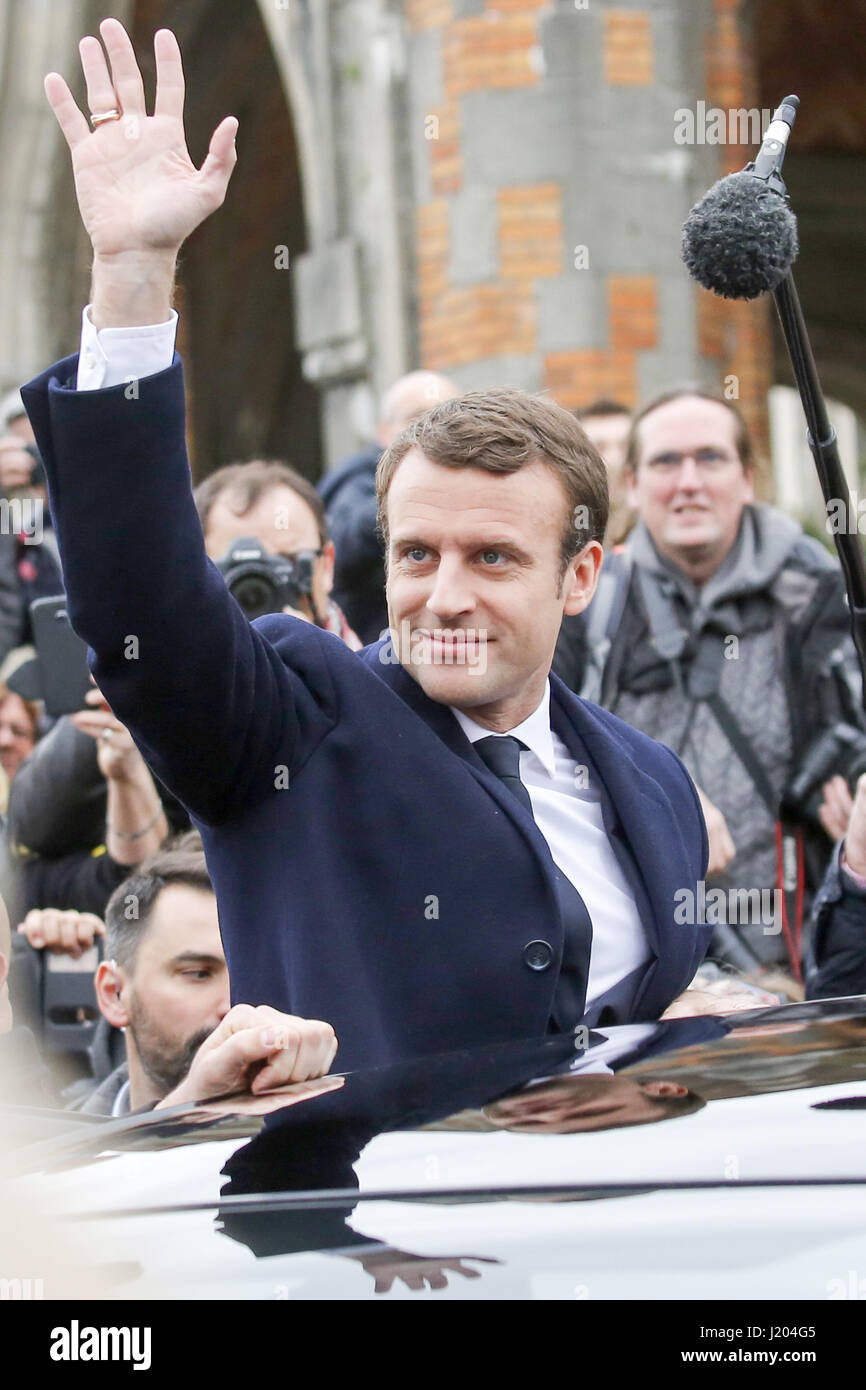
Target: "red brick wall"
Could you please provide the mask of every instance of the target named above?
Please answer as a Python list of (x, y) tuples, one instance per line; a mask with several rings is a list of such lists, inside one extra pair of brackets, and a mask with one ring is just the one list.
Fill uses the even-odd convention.
[(419, 316), (422, 366), (438, 371), (489, 356), (531, 353), (535, 347), (536, 316), (533, 284), (538, 276), (562, 273), (563, 238), (560, 188), (556, 183), (501, 189), (498, 196), (498, 233), (501, 273), (498, 282), (456, 287), (448, 282), (449, 237), (447, 200), (440, 197), (418, 211)]
[[(441, 371), (487, 356), (532, 353), (537, 349), (535, 291), (537, 279), (565, 273), (561, 187), (556, 183), (501, 188), (497, 198), (497, 227), (500, 273), (498, 282), (456, 287), (448, 285), (448, 196), (462, 189), (460, 99), (470, 92), (531, 87), (539, 81), (533, 50), (538, 43), (537, 14), (546, 0), (490, 0), (482, 16), (455, 20), (448, 0), (408, 0), (406, 14), (411, 29), (442, 28), (444, 103), (427, 114), (438, 119), (437, 137), (428, 143), (433, 201), (417, 213), (421, 364)], [(657, 344), (657, 290), (654, 276), (610, 275), (607, 288), (610, 346), (602, 349), (555, 352), (545, 356), (543, 386), (565, 405), (576, 406), (604, 393), (637, 405), (636, 352)], [(612, 9), (603, 14), (603, 52), (605, 79), (613, 85), (648, 85), (655, 79), (649, 14), (641, 11)]]
[(603, 49), (605, 81), (612, 85), (650, 85), (653, 80), (653, 53), (650, 15), (646, 12), (630, 10), (607, 10), (603, 16), (604, 26)]
[[(493, 355), (529, 354), (537, 350), (535, 290), (538, 279), (566, 272), (560, 186), (555, 183), (501, 188), (497, 196), (499, 273), (497, 282), (455, 287), (448, 283), (449, 196), (462, 190), (461, 107), (466, 93), (531, 87), (540, 80), (533, 53), (538, 41), (538, 14), (545, 0), (489, 0), (482, 16), (455, 19), (449, 0), (406, 0), (410, 29), (441, 28), (444, 103), (430, 114), (439, 117), (438, 138), (428, 141), (433, 201), (417, 213), (421, 363), (439, 371)], [(658, 288), (655, 276), (610, 274), (606, 283), (607, 344), (601, 348), (557, 351), (544, 356), (542, 386), (564, 405), (574, 408), (602, 395), (638, 405), (638, 353), (659, 345)], [(771, 367), (768, 304), (731, 304), (695, 289), (699, 351), (718, 367), (719, 382), (736, 375), (741, 405), (762, 447), (767, 439), (766, 399)], [(714, 0), (713, 25), (706, 43), (704, 97), (709, 107), (755, 106), (755, 82), (742, 30), (742, 0)], [(650, 11), (607, 7), (602, 14), (603, 80), (614, 87), (650, 86), (657, 78)], [(719, 176), (742, 166), (748, 154), (742, 146), (720, 146)]]
[[(736, 400), (752, 430), (758, 456), (767, 458), (769, 451), (767, 394), (772, 382), (772, 302), (767, 296), (752, 302), (725, 301), (696, 286), (699, 350), (718, 365), (721, 381), (734, 377), (739, 394)], [(714, 23), (705, 42), (705, 80), (707, 105), (725, 110), (760, 106), (757, 80), (744, 27), (745, 8), (741, 0), (714, 0)], [(740, 170), (755, 151), (739, 144), (719, 145), (720, 159), (719, 177)], [(768, 485), (768, 475), (762, 469), (760, 480), (763, 491)]]

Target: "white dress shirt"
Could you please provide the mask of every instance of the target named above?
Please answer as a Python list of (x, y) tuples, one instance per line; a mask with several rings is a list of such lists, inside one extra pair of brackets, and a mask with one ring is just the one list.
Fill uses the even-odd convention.
[(162, 324), (129, 328), (107, 328), (97, 331), (90, 318), (89, 305), (83, 310), (77, 385), (79, 391), (101, 389), (137, 380), (170, 368), (173, 359), (178, 316), (172, 309), (170, 319)]
[[(609, 842), (603, 821), (599, 792), (577, 785), (575, 763), (550, 725), (550, 688), (548, 680), (541, 703), (527, 719), (508, 733), (528, 745), (520, 755), (520, 776), (528, 791), (537, 825), (548, 844), (553, 860), (581, 894), (591, 917), (593, 932), (587, 998), (588, 1005), (651, 957), (633, 894)], [(120, 385), (166, 369), (172, 364), (177, 323), (176, 311), (166, 323), (142, 327), (94, 329), (87, 306), (83, 312), (81, 346), (77, 383), (78, 390), (91, 390)], [(492, 734), (458, 709), (452, 710), (471, 743)]]
[[(655, 1033), (657, 1024), (641, 1024), (618, 1025), (613, 1038), (601, 1033), (596, 1036), (600, 1039), (586, 1050), (579, 1053), (570, 1062), (567, 1069), (569, 1073), (614, 1075), (616, 1070), (615, 1063), (628, 1054), (637, 1049), (640, 1043), (648, 1039)], [(526, 1089), (543, 1084), (565, 1073), (559, 1071), (526, 1083)]]
[[(651, 957), (633, 893), (610, 844), (603, 820), (600, 793), (591, 786), (579, 786), (575, 761), (550, 725), (550, 686), (548, 680), (541, 703), (527, 719), (506, 733), (528, 745), (520, 754), (520, 776), (527, 789), (538, 828), (548, 843), (552, 858), (582, 896), (591, 919), (593, 930), (587, 997), (587, 1006)], [(475, 723), (465, 712), (451, 709), (471, 743), (492, 735), (490, 730)]]

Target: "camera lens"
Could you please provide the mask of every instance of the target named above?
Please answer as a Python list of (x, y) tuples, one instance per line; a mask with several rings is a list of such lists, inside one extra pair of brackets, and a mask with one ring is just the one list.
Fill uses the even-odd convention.
[(274, 592), (273, 585), (263, 578), (254, 574), (243, 575), (231, 588), (230, 592), (250, 619), (264, 615), (272, 610)]

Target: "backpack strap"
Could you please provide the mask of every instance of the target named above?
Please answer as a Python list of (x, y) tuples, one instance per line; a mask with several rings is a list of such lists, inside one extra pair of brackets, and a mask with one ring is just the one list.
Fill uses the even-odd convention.
[(586, 637), (588, 653), (586, 669), (579, 694), (583, 698), (598, 702), (602, 691), (605, 672), (614, 636), (618, 630), (628, 595), (633, 567), (632, 557), (627, 550), (616, 557), (616, 564), (602, 569), (594, 596), (587, 613)]
[(679, 663), (688, 639), (688, 633), (680, 624), (670, 593), (664, 581), (658, 576), (639, 566), (637, 570), (638, 586), (648, 619), (651, 644), (662, 659), (669, 663)]
[(779, 801), (768, 775), (751, 741), (742, 728), (734, 713), (718, 692), (714, 692), (705, 698), (708, 705), (737, 756), (752, 781), (755, 788), (774, 820), (779, 817)]

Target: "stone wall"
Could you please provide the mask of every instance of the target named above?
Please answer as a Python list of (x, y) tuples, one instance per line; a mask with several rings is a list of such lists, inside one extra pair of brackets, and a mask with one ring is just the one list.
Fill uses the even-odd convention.
[(408, 0), (418, 276), (418, 352), (422, 365), (451, 372), (468, 387), (507, 381), (530, 390), (548, 390), (567, 407), (610, 395), (631, 406), (674, 381), (698, 379), (736, 393), (762, 438), (769, 358), (767, 305), (731, 306), (697, 290), (687, 278), (679, 255), (680, 228), (689, 208), (715, 179), (752, 157), (749, 147), (677, 142), (677, 112), (704, 104), (752, 106), (754, 85), (743, 36), (744, 17), (730, 0), (544, 1), (533, 0)]
[[(378, 397), (397, 376), (419, 364), (449, 372), (467, 388), (509, 382), (576, 406), (602, 394), (633, 405), (674, 381), (697, 379), (735, 394), (764, 444), (766, 387), (787, 374), (770, 341), (771, 305), (729, 305), (693, 287), (679, 261), (680, 228), (689, 208), (721, 174), (741, 167), (755, 151), (749, 141), (701, 138), (707, 110), (736, 111), (776, 104), (782, 74), (803, 72), (804, 111), (787, 166), (804, 237), (801, 292), (830, 388), (861, 411), (866, 401), (866, 340), (856, 263), (862, 245), (861, 218), (854, 217), (866, 140), (851, 51), (839, 38), (864, 30), (866, 3), (851, 0), (833, 9), (834, 42), (823, 46), (811, 5), (792, 0), (780, 27), (777, 4), (744, 0), (317, 0), (124, 0), (113, 12), (131, 21), (143, 55), (159, 23), (176, 24), (188, 59), (190, 136), (195, 157), (224, 104), (242, 118), (241, 167), (226, 207), (187, 249), (181, 289), (198, 472), (245, 452), (286, 453), (313, 476), (372, 434)], [(6, 331), (2, 385), (8, 388), (75, 344), (90, 262), (74, 203), (68, 157), (42, 93), (42, 74), (52, 66), (76, 78), (79, 35), (94, 31), (105, 7), (90, 0), (0, 0), (0, 140), (0, 306)], [(690, 140), (680, 138), (684, 111), (694, 122)], [(278, 243), (287, 245), (289, 266), (275, 264)]]

